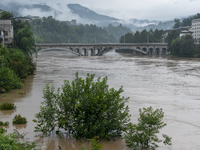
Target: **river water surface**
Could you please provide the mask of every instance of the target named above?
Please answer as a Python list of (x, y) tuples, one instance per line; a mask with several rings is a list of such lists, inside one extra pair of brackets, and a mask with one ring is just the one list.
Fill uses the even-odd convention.
[[(81, 57), (75, 56), (67, 52), (56, 51), (52, 52), (47, 52), (39, 53), (37, 58), (35, 60), (37, 64), (37, 69), (34, 76), (29, 76), (24, 85), (23, 89), (10, 91), (5, 98), (1, 96), (4, 94), (0, 94), (0, 101), (4, 101), (14, 103), (17, 107), (17, 109), (13, 111), (0, 111), (0, 121), (9, 121), (10, 125), (7, 129), (9, 133), (16, 129), (21, 133), (27, 133), (26, 137), (31, 141), (35, 141), (40, 144), (41, 148), (44, 150), (57, 150), (59, 145), (63, 150), (79, 150), (81, 146), (87, 146), (88, 148), (89, 143), (85, 141), (81, 141), (70, 138), (62, 138), (59, 136), (53, 135), (49, 137), (39, 138), (40, 133), (33, 132), (34, 128), (36, 124), (32, 122), (35, 114), (39, 112), (39, 107), (43, 99), (43, 95), (42, 91), (47, 83), (54, 84), (56, 88), (60, 87), (65, 79), (71, 81), (75, 78), (75, 74), (78, 70), (80, 76), (85, 78), (88, 73), (103, 77), (107, 76), (109, 86), (118, 89), (121, 85), (125, 91), (121, 94), (126, 97), (130, 97), (128, 105), (129, 105), (131, 115), (131, 122), (136, 123), (139, 116), (139, 108), (142, 108), (151, 106), (155, 109), (162, 108), (165, 114), (164, 121), (168, 125), (162, 129), (161, 132), (172, 137), (172, 146), (166, 146), (160, 143), (158, 150), (200, 150), (200, 59), (175, 58), (125, 55), (118, 54), (113, 51), (109, 52), (103, 56)], [(125, 145), (124, 141), (119, 139), (108, 141), (104, 140), (99, 142), (104, 144), (103, 148), (106, 150), (128, 150)], [(28, 119), (27, 125), (12, 125), (12, 120), (16, 114), (20, 114)]]

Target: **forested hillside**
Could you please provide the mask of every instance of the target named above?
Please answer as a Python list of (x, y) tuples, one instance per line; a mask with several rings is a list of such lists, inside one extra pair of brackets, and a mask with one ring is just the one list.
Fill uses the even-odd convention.
[(37, 43), (89, 43), (115, 43), (119, 41), (120, 36), (128, 32), (133, 32), (128, 28), (124, 27), (121, 25), (117, 26), (117, 27), (110, 25), (107, 27), (99, 27), (95, 25), (91, 24), (92, 25), (81, 25), (83, 24), (73, 26), (69, 25), (65, 22), (58, 21), (56, 20), (51, 16), (47, 17), (44, 17), (40, 19), (33, 20), (32, 25), (32, 30), (34, 34), (36, 42)]
[(195, 14), (197, 15), (186, 17), (188, 18), (184, 18), (182, 21), (179, 19), (175, 19), (175, 21), (174, 19), (175, 23), (173, 27), (174, 28), (179, 28), (181, 26), (191, 26), (192, 25), (192, 21), (193, 19), (197, 19), (200, 18), (200, 13)]

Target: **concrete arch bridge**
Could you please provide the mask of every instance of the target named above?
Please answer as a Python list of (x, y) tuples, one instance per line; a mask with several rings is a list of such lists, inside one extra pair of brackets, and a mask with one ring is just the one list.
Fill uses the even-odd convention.
[(79, 56), (100, 56), (109, 51), (113, 49), (131, 49), (133, 53), (139, 53), (145, 55), (163, 55), (168, 54), (167, 48), (167, 43), (98, 43), (94, 44), (84, 43), (36, 43), (36, 47), (37, 51), (42, 52), (47, 51), (51, 51), (57, 49), (63, 51), (68, 51), (75, 54)]

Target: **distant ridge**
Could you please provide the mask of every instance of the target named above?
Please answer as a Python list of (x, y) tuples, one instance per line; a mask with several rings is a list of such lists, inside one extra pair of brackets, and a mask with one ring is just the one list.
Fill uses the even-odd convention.
[(68, 7), (72, 12), (73, 13), (78, 15), (82, 18), (83, 18), (96, 21), (118, 21), (119, 19), (112, 17), (111, 17), (104, 15), (97, 14), (97, 13), (91, 10), (86, 7), (84, 7), (79, 4), (69, 4), (67, 5)]
[[(122, 19), (120, 19), (104, 15), (99, 14), (92, 10), (79, 4), (67, 4), (69, 5), (65, 5), (68, 7), (72, 14), (75, 14), (73, 19), (77, 19), (77, 22), (85, 24), (95, 24), (98, 26), (109, 26), (107, 25), (111, 24), (114, 26), (118, 26), (121, 24), (126, 27), (130, 28), (134, 33), (136, 30), (141, 31), (145, 29), (148, 31), (151, 29), (155, 30), (156, 29), (161, 29), (165, 30), (168, 29), (172, 29), (174, 24), (174, 20), (173, 20), (162, 22), (155, 20), (150, 21), (147, 19), (143, 19), (141, 20), (133, 18), (128, 20), (127, 22)], [(39, 10), (41, 15), (40, 17), (43, 17), (42, 14), (43, 13), (47, 14), (52, 15), (52, 11), (58, 15), (63, 14), (64, 16), (66, 12), (61, 10), (58, 4), (55, 9), (47, 4), (24, 4), (16, 2), (10, 2), (6, 5), (0, 2), (0, 9), (7, 11), (14, 12), (16, 12), (16, 15), (21, 16), (21, 12), (25, 9), (30, 10), (35, 9)], [(36, 14), (26, 14), (26, 16), (33, 16)], [(82, 23), (79, 19), (79, 17), (82, 19)], [(133, 16), (134, 18), (134, 13)], [(71, 17), (70, 15), (69, 18)], [(75, 16), (80, 16), (78, 17)]]

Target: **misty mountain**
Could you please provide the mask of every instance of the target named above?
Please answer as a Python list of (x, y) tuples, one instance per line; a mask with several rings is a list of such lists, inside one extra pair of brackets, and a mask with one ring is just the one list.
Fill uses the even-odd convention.
[(135, 19), (130, 19), (131, 23), (135, 25), (136, 26), (146, 26), (150, 24), (157, 24), (161, 21), (154, 20), (150, 21), (146, 19), (144, 20), (140, 20), (133, 18)]
[(157, 24), (150, 24), (146, 26), (142, 27), (138, 27), (134, 30), (143, 31), (145, 28), (148, 32), (150, 29), (154, 30), (158, 29), (159, 30), (168, 30), (173, 28), (174, 24), (174, 20), (169, 20), (171, 21), (160, 22)]
[[(22, 4), (15, 2), (10, 2), (9, 4), (5, 5), (0, 2), (0, 9), (7, 11), (13, 12), (17, 12), (14, 14), (19, 14), (19, 16), (22, 16), (21, 12), (26, 9), (28, 10), (32, 10), (36, 9), (41, 12), (41, 16), (39, 17), (43, 17), (42, 15), (43, 13), (48, 14), (52, 14), (52, 12), (56, 13), (58, 15), (67, 15), (70, 17), (74, 17), (75, 20), (76, 18), (78, 23), (86, 24), (95, 24), (98, 26), (107, 26), (110, 24), (114, 26), (118, 26), (121, 24), (126, 27), (130, 28), (131, 30), (135, 32), (137, 30), (141, 31), (144, 29), (148, 30), (152, 28), (153, 30), (158, 29), (163, 29), (163, 30), (172, 28), (174, 24), (174, 21), (161, 22), (156, 20), (150, 21), (146, 19), (145, 20), (141, 20), (133, 18), (128, 21), (124, 21), (124, 20), (108, 16), (99, 14), (92, 10), (79, 4), (68, 4), (67, 6), (71, 12), (71, 14), (66, 14), (60, 9), (58, 7), (55, 9), (51, 7), (46, 4)], [(29, 16), (33, 16), (36, 14), (26, 14), (26, 16), (31, 15)], [(80, 22), (79, 17), (80, 18), (85, 21), (84, 22)]]
[(119, 21), (119, 19), (112, 17), (111, 17), (104, 15), (97, 14), (97, 13), (91, 10), (86, 7), (84, 7), (79, 4), (69, 4), (67, 5), (68, 7), (72, 12), (72, 13), (76, 14), (82, 18), (89, 19), (89, 20), (102, 21)]
[[(15, 2), (11, 2), (6, 5), (4, 5), (0, 3), (0, 9), (2, 9), (6, 11), (15, 12), (20, 14), (20, 11), (23, 9), (37, 9), (41, 11), (42, 12), (49, 12), (55, 10), (49, 6), (45, 4), (29, 4), (31, 5), (25, 4), (20, 4)], [(31, 15), (35, 15), (33, 14), (28, 14)]]
[(152, 21), (146, 19), (144, 20), (139, 20), (134, 18), (129, 20), (128, 23), (121, 19), (119, 19), (111, 17), (105, 15), (101, 15), (93, 11), (86, 7), (84, 7), (79, 4), (67, 4), (68, 8), (72, 11), (72, 13), (77, 15), (86, 20), (95, 24), (99, 26), (107, 26), (110, 24), (117, 26), (121, 24), (126, 27), (130, 28), (131, 30), (135, 32), (137, 30), (141, 31), (145, 29), (148, 30), (152, 28), (154, 31), (156, 28), (165, 30), (166, 29), (170, 29), (173, 27), (174, 23), (174, 21), (161, 22), (156, 20), (152, 20)]

